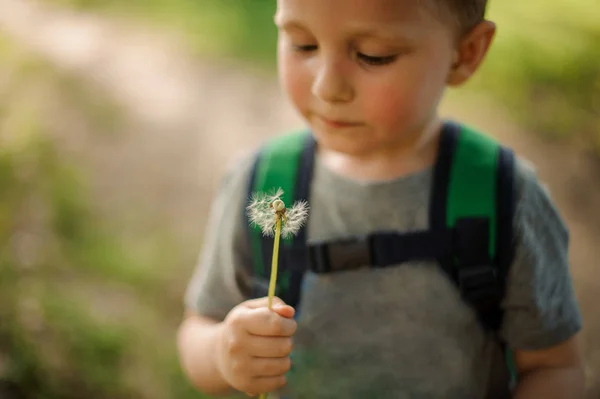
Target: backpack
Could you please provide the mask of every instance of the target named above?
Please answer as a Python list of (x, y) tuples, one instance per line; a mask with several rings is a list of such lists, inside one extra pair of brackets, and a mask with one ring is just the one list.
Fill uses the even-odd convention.
[[(497, 332), (502, 322), (501, 303), (504, 297), (506, 277), (514, 255), (514, 244), (512, 224), (515, 207), (514, 179), (515, 157), (512, 151), (491, 138), (467, 126), (453, 122), (446, 122), (442, 129), (438, 154), (435, 164), (429, 206), (429, 229), (410, 232), (382, 231), (359, 237), (350, 237), (322, 242), (307, 242), (307, 227), (303, 227), (296, 236), (281, 240), (276, 295), (295, 308), (300, 304), (302, 279), (308, 269), (316, 273), (332, 273), (364, 266), (385, 267), (415, 260), (437, 260), (442, 269), (460, 292), (462, 297), (475, 311), (485, 330)], [(270, 192), (282, 187), (284, 194), (281, 198), (287, 206), (298, 200), (309, 200), (316, 144), (310, 130), (299, 130), (269, 140), (259, 151), (254, 162), (248, 184), (248, 202), (254, 192)], [(259, 227), (252, 227), (244, 212), (253, 257), (254, 297), (266, 297), (274, 238), (263, 236)], [(510, 352), (505, 351), (513, 385), (516, 374)]]

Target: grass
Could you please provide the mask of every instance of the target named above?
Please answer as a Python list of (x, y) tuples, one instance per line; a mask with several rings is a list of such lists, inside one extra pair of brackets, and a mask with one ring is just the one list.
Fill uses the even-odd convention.
[[(174, 397), (185, 399), (203, 397), (192, 389), (180, 371), (174, 344), (174, 334), (178, 319), (172, 315), (181, 312), (180, 296), (165, 292), (165, 264), (180, 262), (181, 251), (167, 231), (159, 231), (139, 238), (135, 244), (140, 248), (148, 248), (144, 253), (124, 246), (119, 234), (96, 215), (85, 177), (55, 139), (66, 133), (61, 129), (70, 124), (54, 124), (55, 115), (82, 118), (94, 130), (90, 132), (74, 131), (69, 134), (120, 134), (124, 128), (119, 108), (79, 81), (53, 69), (46, 63), (21, 52), (8, 40), (0, 36), (0, 193), (0, 326), (0, 397), (10, 399), (23, 398), (74, 399), (84, 397), (91, 399), (143, 397), (147, 399)], [(108, 117), (112, 121), (109, 125), (101, 121)]]

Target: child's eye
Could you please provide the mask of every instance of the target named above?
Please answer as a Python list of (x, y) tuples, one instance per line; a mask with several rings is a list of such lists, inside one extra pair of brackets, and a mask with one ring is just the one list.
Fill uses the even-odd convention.
[(357, 56), (360, 60), (370, 65), (374, 65), (376, 66), (389, 64), (396, 60), (397, 56), (398, 55), (382, 56), (370, 56), (365, 54), (359, 53), (358, 52)]
[(294, 51), (301, 52), (311, 52), (317, 50), (317, 45), (293, 45), (293, 47)]

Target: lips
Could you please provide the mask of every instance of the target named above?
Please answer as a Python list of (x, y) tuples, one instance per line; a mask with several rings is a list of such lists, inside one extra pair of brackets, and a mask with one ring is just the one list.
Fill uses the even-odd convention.
[(361, 123), (357, 122), (338, 119), (332, 119), (321, 116), (317, 117), (327, 126), (333, 128), (345, 128), (354, 127), (362, 125)]

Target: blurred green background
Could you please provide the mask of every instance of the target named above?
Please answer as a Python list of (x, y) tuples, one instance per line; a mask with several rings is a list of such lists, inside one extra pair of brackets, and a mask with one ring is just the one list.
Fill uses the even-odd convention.
[[(198, 125), (149, 128), (82, 70), (69, 70), (27, 40), (2, 29), (11, 16), (5, 16), (0, 23), (0, 398), (37, 398), (58, 399), (85, 398), (199, 398), (180, 373), (175, 351), (175, 332), (182, 313), (182, 296), (199, 250), (210, 196), (224, 165), (180, 161), (182, 149), (194, 143), (203, 148), (203, 135), (216, 133), (198, 130)], [(488, 127), (506, 119), (533, 137), (518, 142), (521, 149), (535, 158), (554, 160), (541, 171), (549, 178), (576, 238), (574, 260), (574, 274), (580, 299), (593, 304), (592, 288), (585, 284), (587, 267), (595, 262), (590, 242), (598, 242), (600, 214), (596, 207), (600, 137), (600, 12), (596, 0), (506, 1), (492, 1), (488, 16), (498, 24), (498, 37), (483, 69), (465, 89), (451, 93), (450, 108)], [(133, 31), (150, 28), (155, 34), (176, 37), (186, 58), (200, 74), (216, 73), (207, 80), (225, 83), (232, 79), (218, 73), (222, 64), (253, 83), (239, 88), (248, 91), (267, 82), (274, 84), (276, 32), (272, 23), (274, 0), (46, 0), (31, 4), (43, 15), (71, 9), (77, 13), (64, 14), (76, 22), (89, 16), (126, 25)], [(586, 324), (588, 368), (594, 382), (599, 373), (597, 318)], [(225, 114), (244, 113), (245, 104), (232, 89), (215, 101)], [(254, 110), (256, 97), (247, 93), (247, 109)], [(222, 129), (247, 129), (244, 120)], [(259, 141), (260, 137), (236, 144), (243, 149)], [(186, 133), (200, 138), (175, 145)], [(160, 129), (164, 143), (151, 144)], [(584, 305), (584, 315), (592, 315), (593, 305)], [(597, 395), (597, 385), (592, 381), (589, 395)], [(486, 109), (486, 104), (496, 104), (498, 111)], [(118, 35), (110, 46), (119, 47)], [(275, 118), (263, 110), (260, 116)], [(207, 111), (198, 105), (199, 115)], [(190, 91), (203, 89), (189, 85)]]
[[(482, 89), (501, 100), (527, 125), (552, 137), (567, 138), (571, 136), (600, 152), (600, 45), (600, 11), (596, 0), (553, 0), (549, 2), (538, 0), (526, 2), (508, 0), (490, 2), (488, 17), (498, 24), (499, 32), (492, 51), (484, 66), (470, 86)], [(273, 68), (275, 64), (276, 31), (272, 21), (275, 8), (275, 0), (228, 0), (224, 1), (204, 0), (132, 0), (127, 2), (116, 0), (45, 0), (77, 8), (123, 14), (184, 31), (191, 50), (201, 54), (239, 58)]]

